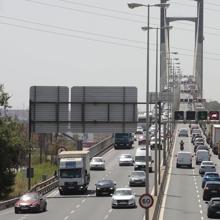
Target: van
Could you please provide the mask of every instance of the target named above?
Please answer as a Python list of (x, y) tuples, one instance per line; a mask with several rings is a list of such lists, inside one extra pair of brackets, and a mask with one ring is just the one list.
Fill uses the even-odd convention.
[(198, 150), (196, 153), (196, 165), (201, 164), (202, 161), (209, 161), (210, 159), (210, 155), (208, 151), (206, 150)]
[[(134, 170), (144, 170), (145, 172), (146, 164), (146, 147), (140, 147), (136, 149), (134, 160), (135, 161), (134, 166)], [(152, 172), (153, 170), (152, 166), (153, 160), (152, 161), (151, 150), (149, 146), (149, 172)]]
[(189, 166), (187, 167), (192, 168), (192, 158), (193, 156), (191, 152), (184, 151), (180, 151), (177, 153), (176, 168), (178, 168), (182, 166)]

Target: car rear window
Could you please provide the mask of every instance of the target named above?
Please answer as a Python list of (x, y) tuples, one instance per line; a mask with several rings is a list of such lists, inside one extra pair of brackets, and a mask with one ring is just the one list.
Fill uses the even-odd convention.
[(211, 183), (210, 185), (208, 182), (206, 186), (209, 188), (220, 188), (220, 184)]

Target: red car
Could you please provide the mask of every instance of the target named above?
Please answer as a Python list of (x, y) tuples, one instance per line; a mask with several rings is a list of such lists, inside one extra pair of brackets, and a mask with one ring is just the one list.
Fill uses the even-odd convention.
[(15, 204), (15, 213), (28, 212), (39, 212), (46, 211), (47, 209), (47, 204), (46, 200), (40, 193), (36, 192), (29, 192), (31, 193), (27, 193), (20, 197), (20, 198)]

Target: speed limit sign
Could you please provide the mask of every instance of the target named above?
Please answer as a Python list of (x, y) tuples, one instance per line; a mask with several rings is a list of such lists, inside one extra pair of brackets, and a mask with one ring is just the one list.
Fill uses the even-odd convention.
[(139, 203), (141, 207), (146, 209), (150, 208), (153, 204), (154, 200), (152, 196), (151, 195), (146, 193), (147, 194), (142, 194), (139, 199)]

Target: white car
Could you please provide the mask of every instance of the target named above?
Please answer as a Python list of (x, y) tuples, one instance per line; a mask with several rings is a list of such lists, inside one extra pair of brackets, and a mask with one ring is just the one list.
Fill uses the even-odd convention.
[(131, 154), (121, 154), (119, 160), (119, 166), (126, 165), (134, 166), (133, 165), (134, 161)]
[(202, 161), (200, 166), (199, 173), (200, 174), (202, 175), (206, 172), (216, 172), (216, 168), (215, 164), (211, 161)]
[(112, 197), (112, 208), (121, 207), (128, 207), (135, 208), (136, 206), (135, 194), (133, 192), (131, 188), (117, 188), (114, 193)]
[(91, 171), (93, 169), (100, 169), (105, 170), (105, 160), (101, 157), (93, 157), (90, 163), (90, 167)]

